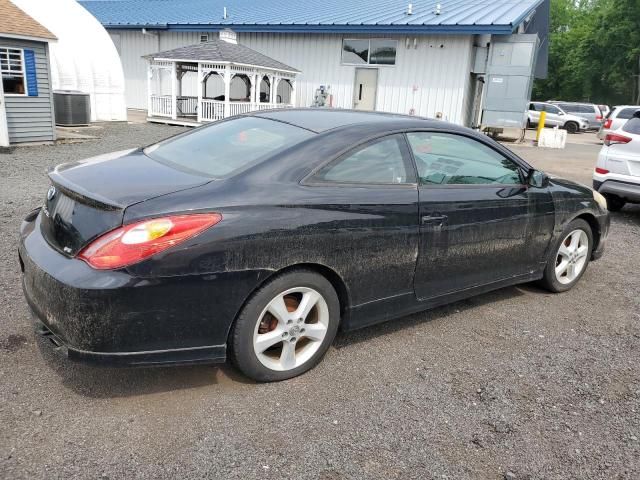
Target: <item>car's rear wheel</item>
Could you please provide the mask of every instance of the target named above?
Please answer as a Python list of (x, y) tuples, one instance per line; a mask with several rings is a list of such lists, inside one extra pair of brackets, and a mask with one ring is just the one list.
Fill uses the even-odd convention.
[(340, 314), (339, 301), (336, 293), (330, 282), (324, 277), (312, 271), (306, 270), (296, 270), (278, 276), (259, 289), (246, 304), (233, 327), (229, 341), (231, 360), (247, 376), (258, 381), (276, 381), (288, 379), (304, 373), (318, 364), (330, 346), (337, 332)]
[(564, 127), (567, 131), (567, 132), (571, 134), (575, 134), (578, 133), (579, 129), (579, 125), (577, 123), (573, 122), (567, 122)]
[(604, 194), (607, 201), (607, 209), (610, 211), (616, 212), (622, 209), (626, 203), (625, 200), (617, 196), (609, 194)]
[(590, 259), (593, 246), (593, 235), (589, 224), (581, 219), (576, 219), (568, 224), (556, 245), (545, 269), (542, 281), (543, 286), (553, 292), (562, 292), (571, 289), (579, 280), (585, 272)]

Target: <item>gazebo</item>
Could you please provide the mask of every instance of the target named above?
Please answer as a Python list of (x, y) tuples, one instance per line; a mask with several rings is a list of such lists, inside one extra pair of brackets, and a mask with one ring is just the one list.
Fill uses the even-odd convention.
[(256, 110), (293, 107), (295, 103), (295, 79), (299, 71), (258, 52), (236, 43), (234, 32), (222, 31), (218, 39), (148, 55), (148, 121), (187, 125), (197, 125)]

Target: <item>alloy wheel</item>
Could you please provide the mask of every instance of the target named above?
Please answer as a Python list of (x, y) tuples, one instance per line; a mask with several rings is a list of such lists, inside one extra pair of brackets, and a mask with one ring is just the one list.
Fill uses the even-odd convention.
[(313, 289), (306, 287), (295, 287), (280, 293), (269, 302), (262, 312), (255, 326), (253, 337), (253, 345), (254, 351), (260, 363), (271, 370), (280, 371), (292, 370), (306, 363), (320, 348), (327, 333), (329, 324), (329, 310), (326, 301), (320, 293)]
[(571, 283), (580, 276), (586, 265), (589, 248), (589, 240), (586, 232), (581, 229), (576, 229), (567, 235), (560, 245), (556, 258), (555, 270), (555, 274), (558, 281), (565, 285)]

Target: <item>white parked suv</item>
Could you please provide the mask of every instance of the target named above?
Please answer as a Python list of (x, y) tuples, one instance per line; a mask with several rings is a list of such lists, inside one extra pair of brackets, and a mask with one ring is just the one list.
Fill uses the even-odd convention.
[(607, 198), (608, 210), (615, 211), (619, 210), (627, 203), (640, 203), (640, 110), (638, 110), (631, 119), (626, 122), (621, 128), (607, 133), (604, 139), (604, 144), (599, 154), (593, 177), (593, 188)]
[(528, 119), (527, 125), (530, 127), (536, 126), (539, 122), (541, 111), (546, 111), (545, 123), (545, 127), (559, 127), (565, 129), (570, 133), (577, 133), (580, 131), (585, 131), (589, 129), (589, 123), (587, 119), (568, 113), (558, 106), (544, 102), (529, 102)]
[(640, 109), (640, 106), (626, 105), (614, 106), (612, 110), (607, 114), (596, 136), (601, 140), (604, 140), (607, 134), (620, 128), (631, 118), (636, 111)]

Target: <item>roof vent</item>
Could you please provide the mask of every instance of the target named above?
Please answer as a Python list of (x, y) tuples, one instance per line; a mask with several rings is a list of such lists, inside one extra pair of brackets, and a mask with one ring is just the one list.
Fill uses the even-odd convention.
[(233, 30), (226, 28), (228, 29), (224, 29), (219, 32), (219, 39), (228, 43), (237, 44), (237, 34)]
[(406, 15), (412, 15), (413, 13), (413, 7), (412, 3), (409, 3), (407, 7)]
[(435, 15), (440, 15), (441, 13), (441, 4), (439, 3), (437, 3), (434, 11)]
[(225, 5), (223, 8), (223, 19), (225, 19), (225, 21), (228, 17), (227, 8)]

